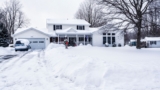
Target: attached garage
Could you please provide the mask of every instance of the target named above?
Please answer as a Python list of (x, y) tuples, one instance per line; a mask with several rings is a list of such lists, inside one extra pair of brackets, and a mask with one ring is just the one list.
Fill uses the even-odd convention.
[(39, 30), (34, 28), (28, 28), (30, 29), (21, 30), (15, 31), (17, 32), (13, 35), (14, 41), (14, 42), (18, 39), (28, 39), (30, 41), (31, 49), (44, 49), (49, 45), (50, 41), (50, 35), (46, 33), (45, 34), (45, 30), (43, 33), (43, 30)]
[(45, 49), (45, 38), (22, 38), (24, 39), (28, 39), (30, 42), (31, 49)]

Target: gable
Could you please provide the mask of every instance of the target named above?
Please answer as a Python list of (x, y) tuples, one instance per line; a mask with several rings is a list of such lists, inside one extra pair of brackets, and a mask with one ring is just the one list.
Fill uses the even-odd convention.
[(25, 30), (19, 31), (13, 35), (11, 36), (13, 37), (25, 35), (24, 36), (30, 35), (29, 36), (33, 35), (31, 36), (49, 36), (49, 35), (39, 30), (32, 28), (30, 28)]
[(77, 32), (75, 29), (71, 28), (68, 30), (66, 31), (68, 32)]

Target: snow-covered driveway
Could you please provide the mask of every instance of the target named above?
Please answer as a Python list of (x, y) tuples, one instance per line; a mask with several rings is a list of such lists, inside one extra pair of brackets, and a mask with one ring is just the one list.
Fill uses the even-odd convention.
[(45, 50), (35, 50), (30, 52), (26, 54), (20, 58), (16, 57), (11, 60), (7, 62), (0, 63), (0, 90), (160, 90), (160, 49), (156, 48), (150, 49), (144, 49), (138, 50), (134, 48), (128, 47), (115, 48), (97, 47), (85, 46), (73, 47), (69, 47), (69, 49), (64, 49), (63, 45), (58, 47), (55, 45), (51, 45)]

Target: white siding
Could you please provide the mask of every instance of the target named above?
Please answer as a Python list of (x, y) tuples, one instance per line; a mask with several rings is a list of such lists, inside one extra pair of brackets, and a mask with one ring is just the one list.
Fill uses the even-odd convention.
[(95, 46), (103, 46), (103, 35), (99, 34), (101, 33), (95, 32), (94, 32), (92, 36), (92, 45)]
[(150, 43), (149, 48), (160, 48), (160, 41), (156, 41), (156, 45), (154, 44), (151, 45)]
[[(92, 41), (93, 46), (104, 46), (103, 43), (103, 36), (106, 37), (106, 42), (108, 42), (107, 38), (108, 40), (108, 36), (106, 32), (106, 36), (102, 34), (98, 33), (98, 31), (96, 32), (94, 32), (92, 36), (93, 40), (92, 38), (93, 42)], [(118, 47), (118, 44), (122, 44), (120, 45), (124, 46), (124, 37), (123, 33), (120, 32), (122, 31), (115, 31), (117, 32), (113, 31), (111, 31), (107, 33), (111, 33), (111, 38), (112, 36), (112, 33), (115, 33), (115, 35), (114, 34), (113, 37), (115, 36), (115, 41), (115, 42)], [(110, 46), (111, 46), (111, 45), (110, 44)]]
[(120, 32), (122, 31), (116, 33), (116, 43), (117, 45), (120, 44), (123, 46), (124, 46), (124, 37), (123, 33)]
[(15, 44), (15, 39), (24, 38), (45, 38), (45, 46), (46, 48), (49, 44), (50, 42), (50, 40), (49, 36), (47, 36), (43, 34), (33, 30), (29, 30), (25, 32), (17, 35), (15, 36), (13, 41), (14, 41)]
[[(72, 28), (76, 30), (77, 30), (77, 25), (62, 25), (62, 30), (70, 28)], [(50, 32), (54, 31), (53, 30), (53, 25), (55, 24), (49, 24), (48, 23), (47, 28), (49, 31)], [(89, 26), (85, 26), (85, 30), (89, 30)]]

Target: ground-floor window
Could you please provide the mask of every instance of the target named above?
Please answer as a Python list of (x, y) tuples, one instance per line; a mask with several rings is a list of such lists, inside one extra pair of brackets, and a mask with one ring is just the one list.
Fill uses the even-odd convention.
[(116, 43), (115, 42), (115, 37), (112, 37), (112, 44)]
[(84, 37), (79, 37), (79, 41), (84, 41)]
[(155, 44), (156, 46), (156, 41), (150, 41), (151, 46), (153, 44)]
[(108, 44), (114, 44), (116, 42), (116, 38), (111, 36), (109, 37), (108, 38)]
[(111, 44), (111, 37), (108, 37), (108, 44)]
[(103, 37), (103, 44), (107, 43), (106, 42), (106, 37)]

